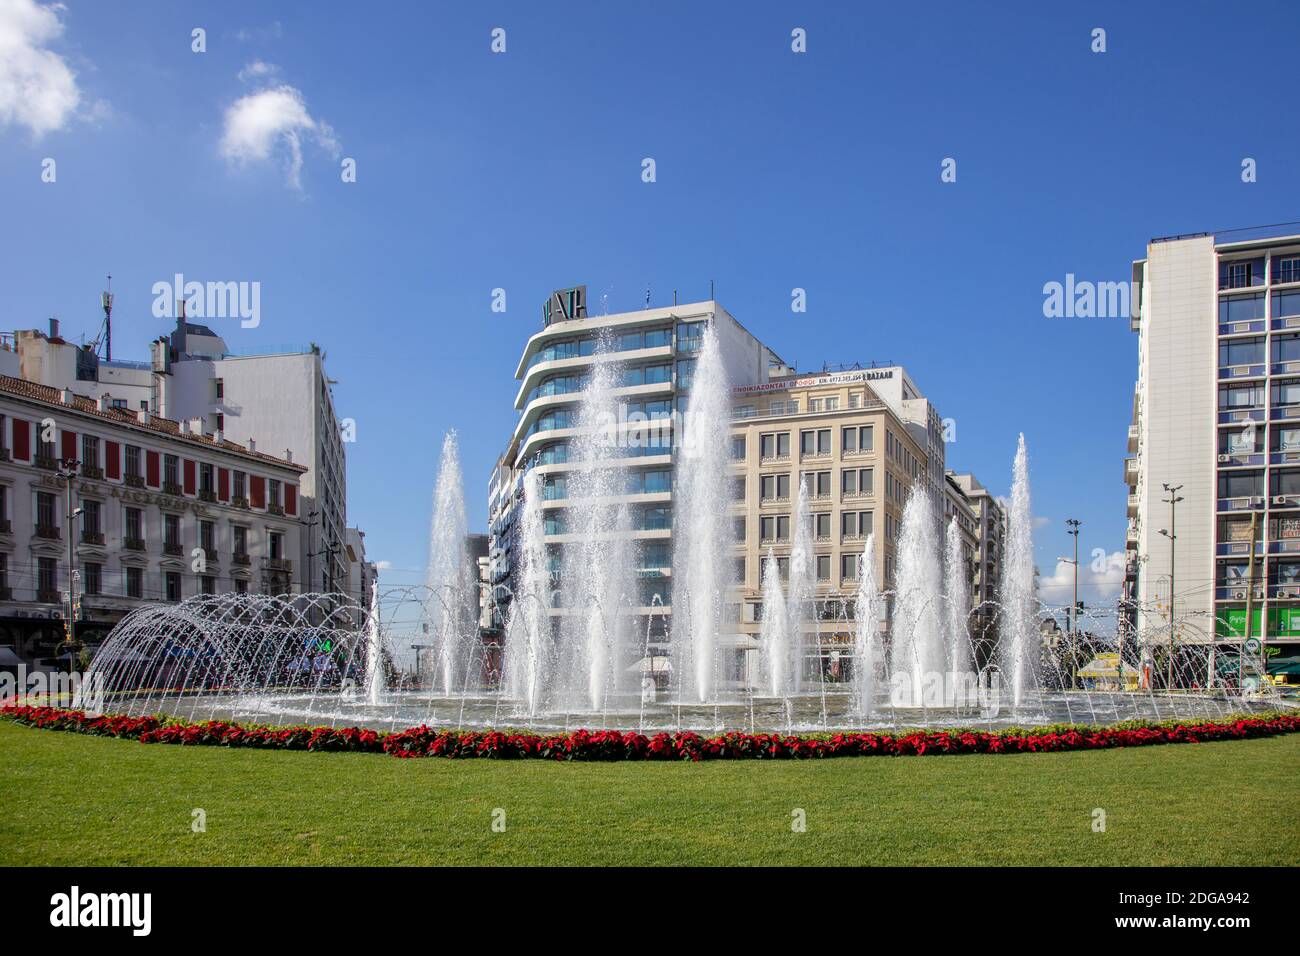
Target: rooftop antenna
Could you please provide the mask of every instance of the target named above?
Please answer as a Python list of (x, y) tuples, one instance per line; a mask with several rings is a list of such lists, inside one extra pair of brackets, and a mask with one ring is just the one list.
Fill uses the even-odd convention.
[(104, 314), (104, 327), (105, 361), (111, 363), (111, 317), (114, 297), (111, 291), (111, 273), (107, 278), (107, 289), (101, 293), (101, 304)]
[(645, 298), (645, 308), (649, 309), (651, 298), (651, 290), (649, 286), (647, 286)]

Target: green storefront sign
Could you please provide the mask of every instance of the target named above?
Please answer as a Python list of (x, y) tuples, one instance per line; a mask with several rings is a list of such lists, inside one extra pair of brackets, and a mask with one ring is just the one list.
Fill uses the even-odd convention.
[[(1261, 632), (1263, 617), (1262, 609), (1256, 608), (1253, 612), (1250, 631), (1251, 636), (1268, 638), (1300, 637), (1300, 608), (1270, 608), (1268, 615), (1268, 629), (1266, 633)], [(1219, 610), (1216, 619), (1216, 636), (1226, 639), (1240, 639), (1246, 635), (1246, 608), (1228, 608)]]

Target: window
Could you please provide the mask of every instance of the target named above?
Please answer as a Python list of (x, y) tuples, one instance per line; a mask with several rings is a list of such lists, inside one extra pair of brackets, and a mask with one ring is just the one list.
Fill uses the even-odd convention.
[(235, 592), (238, 594), (248, 594), (248, 584), (247, 580), (237, 578), (234, 580)]
[(814, 535), (816, 539), (829, 539), (831, 535), (831, 521), (832, 515), (829, 513), (817, 513), (812, 516)]
[(1286, 495), (1293, 496), (1300, 495), (1300, 471), (1275, 471), (1271, 473), (1272, 495)]
[(200, 592), (205, 595), (213, 595), (216, 591), (216, 577), (209, 575), (202, 575), (200, 578)]
[(56, 559), (47, 557), (39, 557), (37, 565), (37, 580), (38, 600), (57, 600), (57, 568)]
[(163, 455), (163, 478), (164, 488), (175, 488), (179, 487), (179, 460), (177, 455)]
[(82, 472), (100, 468), (99, 441), (98, 437), (82, 434)]
[(814, 497), (828, 497), (831, 493), (831, 471), (806, 471), (801, 473), (800, 480), (807, 488), (810, 495)]
[(1272, 386), (1272, 405), (1291, 405), (1300, 404), (1300, 379), (1275, 381)]
[(141, 468), (141, 450), (139, 446), (129, 445), (125, 445), (125, 475), (127, 479), (141, 479), (142, 475)]
[(836, 396), (826, 398), (824, 403), (825, 407), (825, 410), (829, 412), (838, 410), (839, 406), (839, 398)]
[(232, 528), (233, 534), (233, 554), (242, 556), (247, 554), (247, 528), (237, 525)]
[(702, 346), (702, 340), (707, 324), (706, 320), (688, 323), (681, 323), (678, 327), (678, 352), (691, 352), (698, 351)]
[(8, 589), (9, 585), (8, 576), (8, 554), (0, 551), (0, 589)]
[(213, 497), (215, 492), (214, 477), (214, 469), (211, 464), (201, 463), (199, 467), (199, 477), (200, 493), (206, 497)]
[(743, 436), (736, 436), (732, 438), (732, 460), (743, 461), (746, 456), (746, 438)]
[(95, 500), (83, 500), (82, 507), (82, 521), (83, 539), (102, 534), (101, 517), (102, 506), (100, 502)]
[(818, 581), (826, 581), (831, 579), (831, 555), (816, 555), (816, 577)]
[(851, 552), (842, 554), (840, 560), (840, 575), (842, 580), (856, 580), (858, 576), (858, 567), (859, 555)]
[(164, 514), (164, 546), (169, 549), (179, 549), (181, 545), (180, 542), (180, 516), (173, 514)]
[(53, 531), (56, 525), (55, 516), (55, 495), (47, 492), (37, 492), (37, 502), (36, 513), (38, 533), (42, 530)]
[(84, 595), (97, 595), (101, 593), (102, 587), (102, 565), (95, 563), (86, 563), (83, 568), (82, 587)]
[(1263, 293), (1253, 295), (1224, 297), (1219, 300), (1219, 322), (1224, 323), (1231, 323), (1263, 319), (1265, 302)]
[(201, 520), (199, 524), (200, 538), (200, 545), (206, 552), (213, 552), (216, 550), (215, 537), (215, 523), (207, 520)]
[(143, 597), (143, 572), (141, 568), (135, 567), (126, 567), (126, 592), (128, 597), (138, 599)]
[(283, 534), (279, 532), (268, 532), (268, 548), (270, 560), (283, 560)]
[(268, 479), (268, 506), (274, 508), (280, 508), (282, 505), (281, 490), (281, 481), (274, 479)]
[(182, 598), (181, 574), (177, 572), (166, 572), (164, 577), (165, 583), (165, 596), (167, 601), (172, 602), (179, 602)]
[(1241, 408), (1262, 407), (1264, 403), (1264, 387), (1261, 383), (1220, 387), (1218, 395), (1219, 408)]
[(747, 536), (747, 522), (744, 515), (733, 516), (733, 534), (734, 540), (738, 543), (745, 543)]
[(1272, 318), (1300, 315), (1300, 291), (1273, 292), (1272, 299)]
[(1274, 282), (1279, 283), (1300, 282), (1300, 257), (1293, 256), (1277, 259), (1274, 265)]
[(222, 401), (224, 398), (224, 381), (221, 377), (214, 379), (214, 392), (216, 401)]
[(844, 496), (859, 495), (871, 495), (874, 490), (874, 468), (864, 468), (862, 469), (846, 469), (841, 472), (841, 491)]
[(760, 517), (760, 541), (789, 540), (790, 534), (790, 517), (786, 515), (769, 515)]
[(143, 536), (142, 513), (140, 509), (128, 506), (124, 511), (125, 538), (129, 544), (136, 542), (143, 543)]
[[(1279, 428), (1275, 426), (1273, 430), (1275, 445), (1275, 450), (1281, 452), (1300, 451), (1300, 428), (1295, 427), (1289, 428)], [(1257, 439), (1260, 432), (1257, 430)]]
[(873, 512), (869, 511), (856, 512), (846, 511), (841, 514), (841, 525), (842, 537), (851, 539), (867, 537), (873, 531)]
[(786, 457), (790, 456), (790, 432), (766, 433), (760, 436), (760, 458), (766, 459)]
[(1218, 474), (1218, 498), (1259, 497), (1263, 495), (1263, 473), (1258, 471), (1226, 471)]
[(1264, 338), (1257, 338), (1228, 340), (1219, 342), (1219, 367), (1238, 366), (1260, 364), (1265, 361)]
[(801, 455), (806, 456), (830, 454), (831, 450), (831, 429), (819, 429), (817, 430), (804, 430), (800, 434)]
[(695, 359), (679, 360), (677, 363), (677, 386), (679, 389), (686, 390), (690, 388), (692, 384), (695, 371), (696, 363)]
[(233, 471), (233, 498), (247, 500), (247, 495), (246, 486), (247, 478), (246, 473), (241, 471)]
[(746, 480), (744, 476), (739, 476), (731, 478), (732, 501), (744, 501), (746, 494)]
[(778, 475), (767, 475), (761, 476), (761, 501), (786, 499), (790, 498), (790, 477), (787, 473)]

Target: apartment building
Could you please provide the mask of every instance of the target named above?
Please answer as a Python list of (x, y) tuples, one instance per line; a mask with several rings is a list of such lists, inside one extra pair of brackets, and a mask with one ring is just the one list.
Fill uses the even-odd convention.
[(999, 599), (1006, 528), (1005, 510), (999, 500), (971, 473), (958, 473), (949, 471), (946, 476), (964, 495), (973, 513), (975, 522), (975, 544), (972, 573), (972, 601), (975, 611), (971, 630), (989, 640), (996, 636), (992, 630), (996, 621), (996, 603)]
[(206, 432), (201, 419), (179, 422), (117, 405), (109, 393), (94, 399), (9, 376), (0, 376), (0, 643), (12, 646), (30, 662), (51, 658), (64, 635), (70, 563), (78, 639), (93, 647), (132, 608), (148, 602), (181, 600), (192, 595), (231, 592), (293, 593), (301, 590), (295, 564), (303, 531), (299, 489), (305, 467)]
[(1135, 640), (1148, 645), (1169, 646), (1171, 600), (1175, 648), (1214, 643), (1236, 649), (1246, 637), (1261, 639), (1270, 674), (1293, 674), (1300, 669), (1300, 235), (1239, 239), (1205, 234), (1150, 242), (1146, 257), (1133, 264), (1133, 280), (1138, 290), (1131, 326), (1138, 335), (1138, 373), (1123, 473), (1128, 487), (1125, 600)]
[(107, 395), (115, 407), (149, 412), (180, 422), (202, 417), (207, 432), (241, 444), (259, 443), (264, 450), (307, 466), (301, 482), (301, 507), (308, 527), (295, 556), (309, 590), (355, 592), (361, 584), (348, 577), (353, 569), (347, 551), (346, 462), (343, 430), (336, 415), (331, 380), (326, 373), (323, 354), (316, 346), (250, 355), (234, 355), (217, 330), (185, 319), (183, 311), (171, 333), (150, 342), (150, 361), (101, 360), (93, 345), (76, 345), (61, 337), (58, 320), (51, 320), (48, 333), (25, 329), (13, 333), (12, 344), (0, 342), (0, 373), (50, 387), (67, 389), (94, 400)]
[(795, 504), (801, 482), (808, 488), (815, 555), (817, 636), (805, 642), (804, 678), (833, 677), (853, 639), (852, 606), (858, 585), (859, 566), (867, 538), (874, 533), (874, 558), (884, 587), (893, 587), (898, 539), (904, 505), (913, 483), (927, 483), (928, 459), (915, 434), (874, 388), (892, 379), (902, 370), (889, 368), (810, 376), (782, 375), (761, 383), (733, 388), (733, 466), (737, 596), (737, 646), (755, 648), (761, 623), (763, 563), (770, 551), (783, 578), (788, 578)]

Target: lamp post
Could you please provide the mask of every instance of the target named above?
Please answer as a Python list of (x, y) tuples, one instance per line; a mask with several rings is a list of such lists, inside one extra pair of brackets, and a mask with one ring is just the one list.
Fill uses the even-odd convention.
[(1072, 566), (1073, 564), (1073, 596), (1070, 619), (1071, 623), (1070, 642), (1071, 666), (1071, 680), (1070, 689), (1074, 689), (1077, 682), (1077, 659), (1078, 613), (1079, 609), (1078, 598), (1078, 548), (1081, 520), (1071, 518), (1065, 521), (1070, 530), (1067, 533), (1073, 536), (1074, 540)]
[(75, 669), (74, 661), (75, 647), (75, 588), (74, 575), (75, 553), (75, 518), (81, 513), (81, 509), (73, 509), (73, 482), (77, 474), (79, 463), (77, 459), (61, 459), (56, 474), (65, 481), (67, 526), (67, 568), (68, 594), (66, 614), (66, 635), (69, 659), (69, 676)]
[(1170, 542), (1170, 585), (1168, 614), (1170, 635), (1169, 659), (1167, 665), (1167, 690), (1173, 690), (1173, 665), (1176, 650), (1174, 604), (1175, 593), (1176, 527), (1176, 505), (1185, 499), (1177, 494), (1183, 485), (1171, 486), (1167, 483), (1163, 483), (1163, 489), (1169, 496), (1161, 501), (1170, 505), (1170, 529), (1160, 529), (1159, 533), (1167, 537)]

